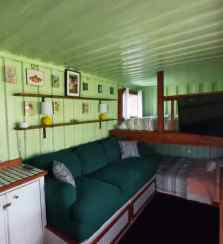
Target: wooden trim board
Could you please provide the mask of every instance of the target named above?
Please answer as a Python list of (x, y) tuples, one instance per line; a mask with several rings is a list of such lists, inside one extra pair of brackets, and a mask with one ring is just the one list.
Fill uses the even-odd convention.
[[(15, 181), (5, 185), (1, 186), (0, 187), (0, 193), (11, 189), (15, 187), (19, 186), (28, 182), (47, 175), (47, 171), (42, 170), (41, 172), (37, 172), (37, 173), (30, 176), (26, 176), (25, 178), (19, 179)], [(19, 158), (17, 159), (11, 160), (0, 163), (0, 170), (3, 170), (4, 172), (4, 169), (13, 168), (18, 166), (22, 164), (22, 160)]]
[(70, 96), (55, 95), (45, 94), (28, 93), (14, 93), (14, 96), (31, 97), (35, 97), (48, 98), (65, 99), (73, 99), (90, 100), (107, 101), (117, 101), (117, 99), (113, 98), (102, 98), (90, 97), (86, 97), (76, 96), (78, 97)]
[(7, 161), (5, 161), (0, 163), (0, 170), (12, 167), (15, 167), (21, 164), (22, 162), (23, 161), (19, 158), (16, 159)]
[(163, 97), (164, 101), (167, 101), (178, 100), (182, 98), (187, 98), (206, 96), (210, 96), (223, 95), (223, 91), (218, 91), (214, 92), (207, 92), (195, 93), (189, 94), (179, 95), (165, 96)]
[(223, 147), (223, 138), (217, 137), (205, 136), (203, 135), (191, 134), (176, 132), (167, 132), (147, 131), (125, 130), (121, 130), (115, 129), (110, 132), (111, 135), (132, 140), (137, 140), (149, 143), (164, 144), (176, 144), (189, 145), (202, 146), (206, 146)]

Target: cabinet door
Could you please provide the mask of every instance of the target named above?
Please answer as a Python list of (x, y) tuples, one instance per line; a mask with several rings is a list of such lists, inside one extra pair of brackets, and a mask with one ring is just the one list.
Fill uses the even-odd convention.
[(6, 205), (6, 199), (5, 195), (1, 195), (0, 198), (0, 244), (8, 244), (8, 239), (7, 224), (6, 219), (7, 215), (6, 213), (6, 209), (4, 209), (5, 203)]
[(8, 215), (9, 237), (9, 244), (16, 244), (20, 243), (25, 244), (43, 244), (43, 232), (41, 214), (40, 193), (39, 182), (35, 182), (7, 193), (7, 201), (12, 204), (8, 209)]

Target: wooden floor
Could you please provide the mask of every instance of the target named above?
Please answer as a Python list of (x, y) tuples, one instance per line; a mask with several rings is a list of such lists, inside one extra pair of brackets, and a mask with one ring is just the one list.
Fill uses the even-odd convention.
[(212, 207), (206, 205), (188, 201), (162, 194), (156, 194), (155, 198), (152, 201), (147, 207), (138, 219), (130, 229), (120, 243), (123, 244), (135, 243), (146, 244), (185, 244), (218, 244), (219, 217), (219, 212), (218, 208)]

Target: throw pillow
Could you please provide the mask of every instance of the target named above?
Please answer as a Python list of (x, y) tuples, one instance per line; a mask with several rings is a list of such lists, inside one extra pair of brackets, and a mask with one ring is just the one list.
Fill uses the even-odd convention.
[(70, 184), (74, 187), (76, 186), (74, 178), (70, 171), (62, 162), (58, 161), (53, 161), (53, 165), (52, 169), (54, 177), (60, 181)]
[(121, 158), (124, 159), (134, 157), (140, 157), (140, 155), (138, 151), (138, 142), (136, 141), (119, 141), (121, 152)]

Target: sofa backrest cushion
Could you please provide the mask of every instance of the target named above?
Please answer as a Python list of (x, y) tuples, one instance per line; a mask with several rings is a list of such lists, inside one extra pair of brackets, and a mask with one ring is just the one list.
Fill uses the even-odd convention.
[(105, 152), (108, 162), (113, 162), (121, 159), (121, 152), (119, 143), (119, 139), (114, 137), (111, 137), (106, 139), (101, 142)]
[(103, 167), (107, 164), (108, 161), (101, 143), (100, 141), (94, 141), (96, 142), (91, 142), (80, 146), (76, 148), (74, 148), (74, 152), (78, 155), (81, 161), (82, 169), (82, 174), (84, 174), (84, 175), (95, 171)]
[(138, 150), (141, 157), (149, 157), (155, 154), (156, 154), (156, 153), (150, 144), (149, 144), (142, 142), (138, 142)]
[(76, 154), (70, 149), (67, 149), (59, 151), (40, 155), (29, 159), (24, 162), (27, 163), (28, 163), (38, 168), (48, 170), (49, 175), (53, 176), (52, 175), (52, 168), (53, 162), (54, 160), (62, 162), (70, 171), (74, 177), (82, 176), (81, 175), (82, 171), (81, 167), (81, 163), (80, 160)]

